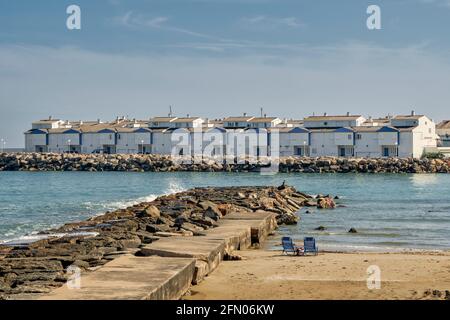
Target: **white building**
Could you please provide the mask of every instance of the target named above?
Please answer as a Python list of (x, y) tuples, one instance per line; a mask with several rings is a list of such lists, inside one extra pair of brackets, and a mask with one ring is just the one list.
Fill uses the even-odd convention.
[(244, 116), (228, 117), (224, 119), (223, 120), (223, 127), (229, 129), (240, 129), (247, 128), (250, 126), (249, 121), (255, 118), (251, 116), (248, 116), (244, 114)]
[(374, 157), (394, 157), (398, 156), (399, 140), (399, 130), (389, 126), (364, 126), (355, 128), (354, 151), (354, 156), (359, 157), (365, 157), (369, 158)]
[[(229, 117), (222, 120), (208, 121), (199, 117), (155, 117), (147, 121), (129, 120), (122, 117), (112, 122), (102, 123), (101, 121), (73, 122), (50, 119), (34, 122), (31, 129), (25, 133), (25, 143), (27, 152), (126, 153), (139, 153), (191, 155), (205, 154), (211, 156), (239, 156), (247, 154), (261, 156), (271, 155), (274, 150), (281, 156), (304, 156), (369, 157), (420, 157), (428, 150), (437, 149), (437, 136), (434, 122), (426, 116), (413, 114), (367, 120), (360, 115), (328, 116), (313, 116), (305, 118), (301, 127), (301, 121), (284, 121), (276, 117)], [(440, 126), (441, 140), (443, 131), (448, 135), (448, 124)]]
[(201, 128), (203, 124), (206, 121), (202, 118), (198, 117), (187, 117), (183, 118), (177, 118), (170, 122), (171, 125), (170, 128)]
[(345, 127), (354, 127), (363, 125), (366, 120), (363, 116), (359, 115), (350, 115), (348, 112), (347, 115), (341, 116), (340, 115), (336, 116), (330, 116), (325, 113), (323, 116), (309, 116), (304, 119), (304, 125), (302, 125), (306, 128), (331, 128), (333, 129)]
[(282, 120), (276, 117), (269, 117), (263, 116), (265, 117), (255, 117), (249, 120), (248, 123), (248, 127), (251, 128), (272, 128), (278, 126), (282, 121)]
[(436, 126), (436, 132), (439, 137), (439, 142), (440, 146), (445, 147), (450, 147), (450, 120), (445, 120), (441, 122)]
[[(311, 145), (310, 136), (310, 131), (304, 128), (298, 127), (287, 127), (276, 129), (279, 133), (279, 152), (280, 156), (310, 156), (310, 143)], [(273, 129), (271, 132), (275, 132)]]

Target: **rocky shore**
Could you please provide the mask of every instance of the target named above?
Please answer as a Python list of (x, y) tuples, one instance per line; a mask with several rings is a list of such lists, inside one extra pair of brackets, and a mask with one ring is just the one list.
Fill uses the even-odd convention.
[[(103, 171), (156, 172), (190, 171), (195, 172), (257, 172), (264, 168), (268, 167), (269, 159), (265, 158), (237, 162), (236, 159), (228, 159), (226, 165), (214, 159), (207, 159), (192, 161), (191, 157), (182, 159), (185, 163), (181, 161), (174, 161), (171, 156), (161, 155), (117, 154), (110, 155), (96, 154), (64, 154), (42, 153), (0, 153), (0, 171), (88, 171), (92, 172)], [(346, 158), (324, 157), (315, 158), (299, 157), (281, 157), (279, 161), (279, 172), (316, 173), (450, 173), (450, 159), (438, 159), (388, 158), (369, 159), (365, 158)]]
[(32, 243), (16, 242), (7, 242), (0, 246), (0, 299), (11, 299), (26, 298), (34, 295), (43, 294), (63, 285), (68, 280), (67, 268), (74, 265), (84, 272), (94, 271), (106, 263), (125, 254), (139, 254), (141, 247), (160, 239), (174, 236), (201, 237), (205, 231), (215, 227), (221, 218), (232, 212), (250, 213), (263, 211), (276, 213), (277, 224), (295, 224), (298, 220), (297, 211), (304, 206), (313, 206), (324, 209), (336, 207), (333, 199), (328, 196), (318, 196), (314, 198), (283, 184), (278, 187), (244, 187), (198, 188), (183, 192), (159, 197), (151, 202), (146, 202), (91, 218), (85, 221), (66, 224), (58, 228), (41, 232), (43, 239)]

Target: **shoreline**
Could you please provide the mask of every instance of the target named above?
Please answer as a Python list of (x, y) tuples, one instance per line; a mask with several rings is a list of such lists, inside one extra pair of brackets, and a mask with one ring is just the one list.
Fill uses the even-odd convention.
[[(320, 252), (318, 256), (286, 256), (281, 254), (281, 250), (270, 250), (266, 246), (258, 250), (247, 250), (239, 252), (243, 260), (237, 261), (225, 261), (207, 280), (192, 288), (189, 294), (184, 296), (183, 300), (313, 300), (395, 300), (399, 299), (416, 300), (450, 300), (450, 250), (439, 252), (422, 251), (418, 252), (375, 253), (371, 252)], [(372, 266), (378, 266), (381, 271), (380, 289), (369, 289), (367, 286), (368, 268)]]
[[(319, 244), (320, 252), (323, 253), (335, 253), (350, 254), (354, 253), (369, 254), (384, 254), (397, 253), (401, 254), (428, 253), (443, 253), (450, 252), (450, 248), (435, 249), (429, 248), (400, 248), (402, 247), (395, 248), (373, 247), (372, 246), (373, 250), (359, 249), (345, 249), (341, 248), (331, 249), (327, 248), (328, 244), (327, 245)], [(270, 236), (266, 241), (263, 249), (267, 251), (272, 251), (276, 252), (281, 250), (281, 237), (288, 235), (281, 234), (279, 228), (275, 234)], [(294, 239), (294, 243), (299, 242), (301, 245), (301, 241), (295, 241)], [(368, 247), (366, 246), (360, 246), (363, 247)], [(322, 249), (325, 247), (327, 249)]]

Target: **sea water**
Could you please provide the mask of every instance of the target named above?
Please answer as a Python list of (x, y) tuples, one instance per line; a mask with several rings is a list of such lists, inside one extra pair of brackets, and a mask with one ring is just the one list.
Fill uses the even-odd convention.
[[(341, 207), (333, 210), (320, 210), (313, 208), (304, 208), (297, 213), (301, 219), (298, 225), (280, 227), (280, 233), (299, 240), (306, 236), (315, 236), (321, 249), (329, 250), (388, 251), (413, 249), (442, 250), (450, 249), (450, 175), (428, 174), (277, 174), (272, 176), (255, 173), (147, 173), (113, 172), (94, 173), (86, 172), (0, 172), (0, 240), (23, 239), (32, 239), (37, 232), (69, 222), (77, 221), (112, 210), (129, 206), (140, 202), (153, 200), (156, 196), (181, 191), (194, 187), (256, 185), (280, 185), (284, 180), (301, 191), (311, 194), (329, 194), (338, 196)], [(326, 231), (316, 231), (317, 226), (324, 226)], [(348, 233), (349, 228), (355, 228), (359, 233)]]

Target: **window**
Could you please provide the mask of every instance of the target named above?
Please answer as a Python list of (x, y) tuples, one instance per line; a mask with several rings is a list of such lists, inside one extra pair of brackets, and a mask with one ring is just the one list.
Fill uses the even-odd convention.
[(348, 134), (348, 140), (351, 140), (352, 139), (352, 135), (350, 134)]
[(357, 134), (356, 137), (357, 140), (361, 140), (362, 139), (362, 135), (361, 134)]
[(325, 127), (327, 124), (328, 126), (328, 122), (324, 122)]
[(121, 139), (121, 135), (119, 133), (118, 135), (118, 139), (120, 140)]

